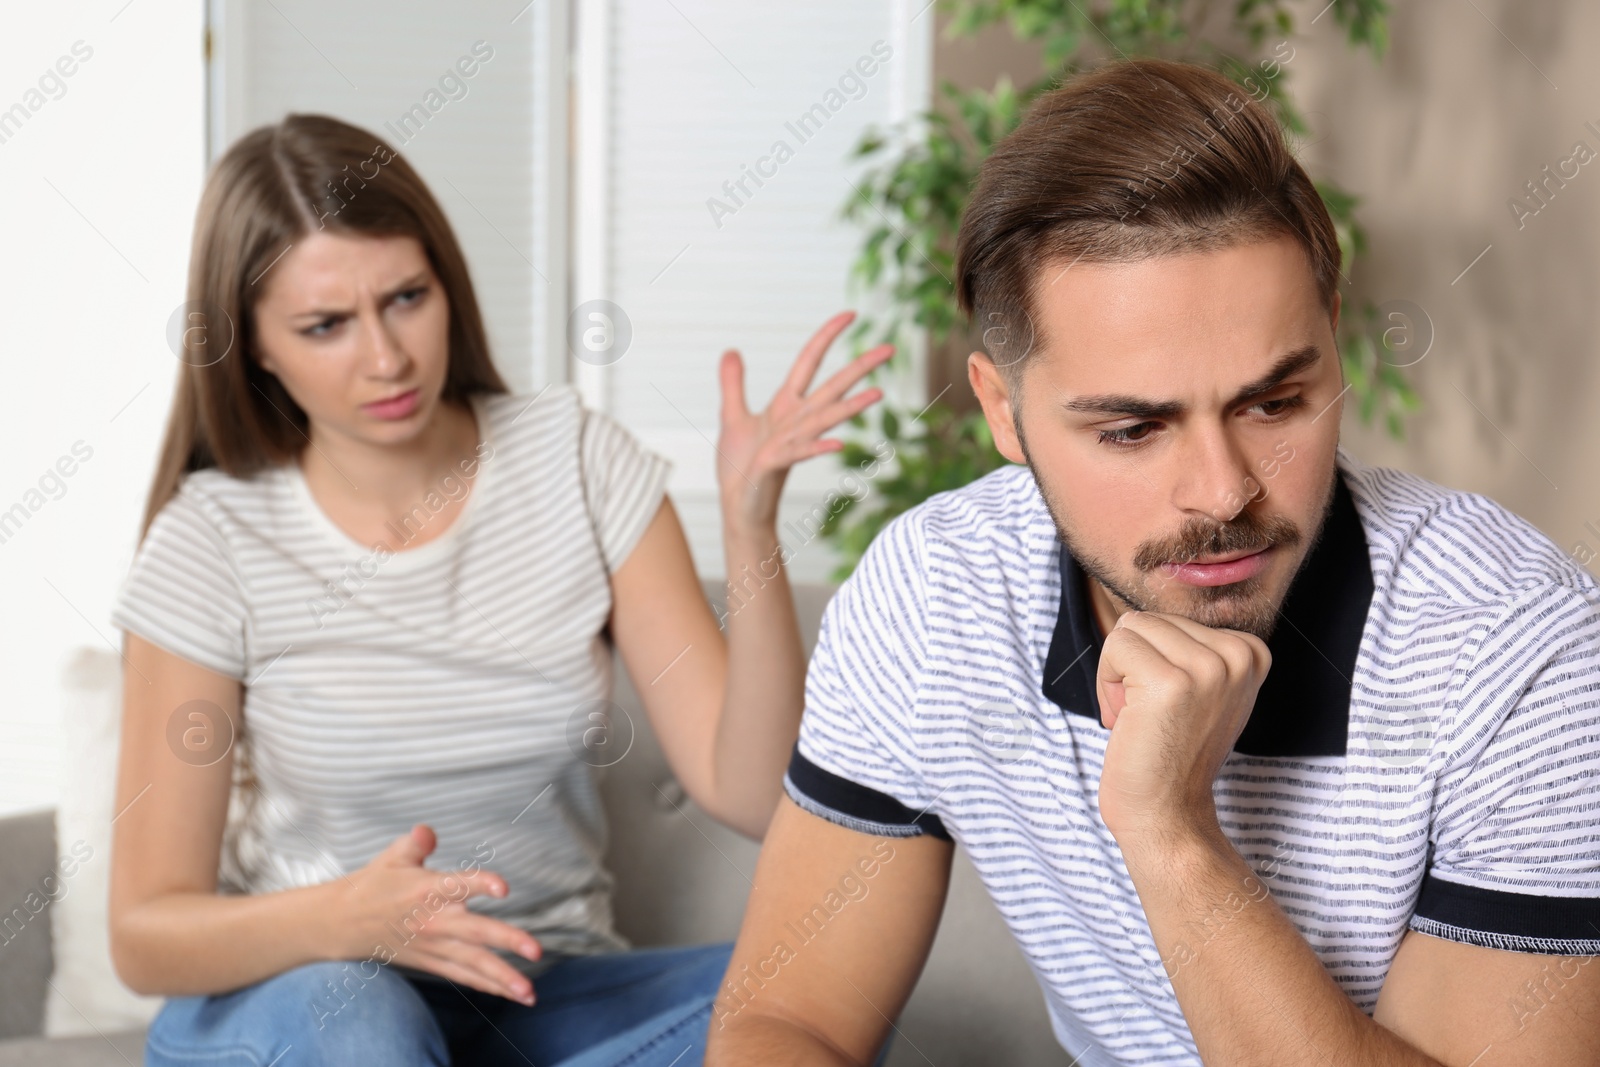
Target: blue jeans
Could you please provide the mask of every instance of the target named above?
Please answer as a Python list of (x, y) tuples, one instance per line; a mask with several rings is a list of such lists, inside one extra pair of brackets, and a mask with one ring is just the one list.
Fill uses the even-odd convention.
[(302, 1067), (314, 1065), (382, 1064), (386, 1067), (443, 1067), (452, 1063), (472, 1067), (697, 1067), (702, 1063), (713, 1003), (729, 961), (731, 942), (701, 946), (652, 948), (563, 959), (533, 980), (537, 1000), (531, 1007), (447, 981), (354, 961), (307, 964), (227, 994), (169, 998), (150, 1026), (145, 1057), (146, 1067)]

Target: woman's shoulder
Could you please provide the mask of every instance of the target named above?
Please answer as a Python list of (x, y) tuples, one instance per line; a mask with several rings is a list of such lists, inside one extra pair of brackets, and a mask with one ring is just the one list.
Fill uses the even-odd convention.
[(209, 511), (220, 508), (230, 510), (245, 508), (281, 493), (286, 485), (286, 466), (270, 466), (248, 475), (234, 475), (214, 467), (193, 471), (184, 476), (174, 497), (174, 501), (182, 501), (189, 506)]
[(227, 541), (233, 532), (258, 525), (262, 516), (282, 511), (281, 497), (289, 490), (284, 467), (269, 467), (248, 476), (230, 474), (217, 468), (206, 468), (186, 473), (172, 496), (157, 513), (152, 523), (152, 535), (159, 529), (186, 532), (188, 541), (205, 529)]
[(549, 474), (559, 470), (576, 470), (594, 432), (595, 415), (585, 404), (578, 388), (570, 383), (551, 383), (528, 392), (479, 395), (477, 399), (479, 410), (486, 414), (489, 424), (489, 442), (492, 449), (484, 457), (507, 461), (512, 465), (535, 464)]
[(511, 392), (479, 395), (478, 403), (489, 419), (493, 438), (497, 443), (532, 438), (548, 438), (552, 433), (576, 435), (581, 427), (583, 407), (579, 390), (571, 383), (551, 383), (528, 392)]

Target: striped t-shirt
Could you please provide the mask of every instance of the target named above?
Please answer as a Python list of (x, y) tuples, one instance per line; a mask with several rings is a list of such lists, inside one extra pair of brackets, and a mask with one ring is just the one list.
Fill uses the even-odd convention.
[[(596, 729), (626, 729), (594, 716), (611, 694), (612, 656), (604, 629), (612, 606), (609, 575), (622, 563), (659, 507), (670, 466), (609, 417), (585, 410), (572, 386), (553, 385), (536, 396), (482, 395), (472, 398), (480, 436), (477, 457), (441, 481), (393, 530), (401, 542), (422, 536), (429, 521), (450, 522), (442, 533), (414, 547), (382, 553), (351, 539), (322, 512), (293, 463), (241, 480), (212, 469), (189, 474), (148, 530), (114, 610), (114, 622), (180, 657), (243, 682), (243, 746), (259, 784), (253, 803), (236, 788), (219, 882), (224, 891), (260, 893), (325, 882), (357, 869), (418, 821), (433, 826), (439, 841), (426, 866), (443, 871), (480, 866), (506, 877), (507, 898), (472, 897), (468, 907), (527, 929), (554, 955), (627, 948), (611, 924), (611, 877), (601, 864), (607, 830), (597, 787), (598, 768), (611, 762), (591, 743)], [(453, 519), (431, 517), (463, 494), (470, 494)]]
[[(1213, 787), (1221, 826), (1352, 1001), (1370, 1014), (1405, 930), (1501, 949), (1578, 955), (1600, 950), (1600, 585), (1529, 524), (1481, 495), (1453, 491), (1397, 470), (1364, 466), (1340, 448), (1334, 502), (1323, 534), (1291, 588), (1268, 646), (1274, 658), (1248, 724)], [(785, 785), (793, 801), (817, 815), (867, 833), (950, 837), (965, 849), (1041, 982), (1057, 1039), (1086, 1065), (1201, 1063), (1168, 976), (1199, 944), (1174, 946), (1161, 958), (1118, 846), (1097, 812), (1098, 786), (1109, 732), (1100, 723), (1094, 683), (1102, 639), (1090, 610), (1085, 575), (1062, 546), (1030, 470), (1010, 465), (958, 490), (939, 494), (889, 523), (826, 610), (807, 680), (805, 717)]]

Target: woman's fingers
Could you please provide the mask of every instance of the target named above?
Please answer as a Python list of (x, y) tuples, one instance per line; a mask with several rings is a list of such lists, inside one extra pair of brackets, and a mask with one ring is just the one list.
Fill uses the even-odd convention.
[(476, 989), (525, 1004), (533, 1001), (533, 984), (515, 968), (481, 945), (430, 930), (407, 946), (412, 949), (466, 969), (477, 977)]
[(418, 823), (414, 825), (407, 833), (399, 835), (375, 858), (374, 862), (391, 865), (414, 866), (419, 867), (436, 846), (437, 838), (430, 825)]
[(490, 951), (478, 945), (447, 936), (423, 935), (407, 948), (434, 966), (423, 967), (436, 973), (445, 974), (441, 967), (450, 967), (459, 979), (479, 990), (530, 1005), (534, 1000), (532, 984), (526, 977)]
[(542, 947), (536, 939), (525, 931), (506, 922), (462, 908), (442, 923), (432, 928), (433, 932), (465, 941), (503, 949), (531, 960), (538, 960), (542, 955)]
[(807, 414), (802, 420), (793, 436), (797, 440), (809, 441), (864, 410), (882, 398), (883, 390), (874, 387), (846, 399), (840, 400)]
[(893, 356), (895, 350), (893, 345), (882, 344), (864, 352), (834, 374), (806, 399), (827, 404), (845, 395), (851, 388), (873, 370)]
[(772, 467), (786, 469), (805, 460), (824, 453), (843, 450), (843, 441), (821, 437), (827, 430), (843, 422), (881, 399), (883, 394), (881, 389), (873, 388), (819, 410), (804, 415), (794, 429), (783, 436), (764, 460)]
[[(435, 872), (430, 869), (427, 873), (434, 876), (434, 888), (448, 899), (458, 902), (480, 895), (502, 898), (508, 894), (509, 888), (505, 879), (497, 873), (484, 869), (469, 872)], [(466, 893), (462, 893), (462, 883), (466, 885)]]
[(855, 317), (854, 311), (846, 311), (833, 316), (814, 334), (802, 349), (784, 383), (783, 390), (794, 393), (797, 397), (803, 396), (810, 385), (812, 379), (831, 345)]
[(723, 353), (719, 366), (719, 375), (722, 397), (721, 421), (724, 425), (741, 420), (750, 415), (745, 397), (743, 358), (736, 349), (728, 349)]
[(429, 939), (427, 949), (460, 965), (471, 968), (500, 987), (501, 994), (525, 1003), (531, 1002), (533, 992), (530, 980), (507, 962), (488, 949), (473, 941), (447, 936), (436, 936)]

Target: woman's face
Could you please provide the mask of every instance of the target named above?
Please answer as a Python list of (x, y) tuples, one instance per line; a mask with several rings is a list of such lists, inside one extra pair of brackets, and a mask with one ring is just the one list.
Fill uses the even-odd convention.
[(321, 231), (300, 237), (256, 284), (263, 290), (254, 308), (256, 350), (261, 365), (276, 376), (309, 417), (315, 436), (341, 436), (373, 444), (392, 444), (414, 439), (433, 418), (448, 370), (450, 310), (446, 295), (420, 243), (410, 236), (384, 237), (341, 235)]

